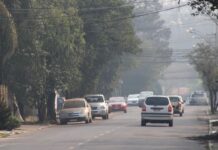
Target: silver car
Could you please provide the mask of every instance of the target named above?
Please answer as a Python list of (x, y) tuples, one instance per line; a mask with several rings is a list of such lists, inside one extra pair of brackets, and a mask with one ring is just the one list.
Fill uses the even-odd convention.
[(76, 98), (74, 99), (69, 99), (64, 101), (63, 107), (59, 114), (60, 124), (67, 124), (67, 122), (72, 121), (85, 121), (85, 123), (91, 123), (92, 121), (92, 117), (91, 108), (89, 104), (87, 103), (85, 99), (81, 98)]
[(141, 115), (141, 126), (146, 126), (147, 123), (168, 123), (172, 128), (173, 124), (173, 108), (170, 101), (169, 97), (165, 96), (151, 96), (147, 97), (142, 108)]
[(102, 117), (103, 120), (104, 118), (104, 120), (109, 118), (109, 109), (108, 105), (105, 100), (104, 95), (100, 94), (96, 94), (94, 95), (86, 95), (85, 98), (87, 102), (91, 105), (92, 111), (92, 118), (94, 119), (96, 117)]

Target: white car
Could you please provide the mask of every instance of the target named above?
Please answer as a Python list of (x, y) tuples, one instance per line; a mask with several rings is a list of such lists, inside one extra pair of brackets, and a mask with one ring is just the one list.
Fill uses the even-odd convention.
[(143, 107), (144, 102), (146, 98), (146, 97), (151, 96), (155, 95), (154, 94), (154, 92), (152, 91), (143, 91), (141, 92), (140, 92), (138, 104), (139, 107)]
[(165, 96), (148, 96), (144, 102), (144, 106), (142, 107), (141, 116), (141, 126), (146, 126), (147, 123), (168, 123), (171, 128), (173, 125), (173, 107), (171, 104), (169, 97)]
[(86, 95), (85, 98), (87, 102), (91, 105), (92, 111), (92, 118), (94, 119), (96, 117), (102, 117), (102, 119), (107, 120), (105, 119), (109, 119), (109, 109), (108, 105), (105, 100), (104, 95), (100, 94), (95, 94), (93, 95)]
[(127, 100), (127, 104), (130, 105), (138, 106), (139, 96), (139, 94), (130, 94), (129, 96), (128, 94)]

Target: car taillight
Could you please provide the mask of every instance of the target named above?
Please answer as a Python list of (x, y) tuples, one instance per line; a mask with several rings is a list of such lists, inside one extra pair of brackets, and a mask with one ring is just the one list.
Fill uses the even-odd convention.
[(143, 106), (142, 108), (142, 112), (146, 112), (146, 106)]
[(168, 112), (172, 112), (173, 110), (173, 109), (172, 105), (168, 105)]

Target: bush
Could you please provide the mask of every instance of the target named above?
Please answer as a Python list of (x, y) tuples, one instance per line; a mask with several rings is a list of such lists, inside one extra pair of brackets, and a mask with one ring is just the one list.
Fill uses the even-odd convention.
[(0, 100), (0, 130), (11, 130), (20, 126), (20, 121), (15, 117), (13, 117), (10, 111), (10, 109), (9, 109), (4, 101)]
[(10, 116), (5, 125), (5, 129), (10, 130), (20, 127), (21, 123), (20, 122), (16, 117)]

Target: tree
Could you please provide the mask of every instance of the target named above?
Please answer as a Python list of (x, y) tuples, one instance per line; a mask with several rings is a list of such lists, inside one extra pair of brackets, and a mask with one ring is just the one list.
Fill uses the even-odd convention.
[[(111, 80), (117, 73), (116, 69), (118, 65), (113, 66), (115, 67), (113, 72), (110, 72), (111, 78), (108, 82), (103, 82), (105, 73), (109, 71), (106, 68), (112, 67), (112, 66), (108, 66), (113, 60), (118, 58), (125, 53), (135, 53), (139, 51), (139, 46), (138, 48), (139, 41), (136, 37), (132, 26), (131, 19), (120, 19), (124, 17), (131, 16), (132, 14), (133, 7), (122, 7), (126, 3), (122, 0), (104, 0), (100, 1), (96, 0), (92, 1), (88, 0), (84, 0), (82, 1), (78, 0), (78, 3), (80, 15), (84, 23), (85, 40), (86, 42), (85, 58), (83, 63), (81, 66), (81, 71), (83, 76), (82, 80), (82, 84), (80, 88), (80, 94), (81, 96), (85, 94), (99, 92), (99, 91), (107, 93), (111, 90), (109, 90)], [(102, 87), (106, 90), (105, 92)], [(105, 87), (108, 86), (108, 88)]]
[(217, 51), (209, 46), (210, 45), (198, 44), (198, 47), (191, 53), (190, 58), (191, 63), (195, 66), (196, 69), (202, 77), (205, 88), (209, 90), (210, 104), (211, 112), (214, 113), (216, 109), (216, 94), (218, 90), (217, 82), (218, 76), (218, 72), (217, 65), (218, 63), (216, 59), (217, 55)]
[(0, 15), (1, 19), (0, 30), (0, 83), (1, 85), (4, 81), (5, 83), (4, 79), (6, 75), (5, 70), (5, 65), (9, 58), (14, 54), (17, 44), (17, 34), (15, 25), (13, 19), (14, 19), (3, 1), (0, 1)]
[(216, 0), (191, 0), (189, 3), (189, 4), (192, 8), (196, 10), (196, 13), (195, 11), (194, 15), (198, 15), (200, 13), (206, 14), (213, 15), (217, 17), (218, 17), (216, 12), (218, 8), (218, 1)]
[[(170, 29), (165, 27), (164, 26), (164, 21), (160, 19), (160, 17), (158, 13), (154, 14), (148, 15), (134, 19), (134, 26), (136, 33), (143, 43), (139, 46), (142, 48), (142, 52), (135, 56), (131, 56), (136, 62), (134, 68), (128, 70), (124, 72), (122, 77), (124, 82), (122, 87), (125, 95), (127, 95), (130, 93), (137, 93), (144, 90), (153, 90), (155, 93), (162, 94), (160, 85), (157, 89), (158, 84), (159, 86), (158, 80), (161, 76), (161, 72), (170, 64), (171, 59), (172, 51), (169, 47)], [(145, 3), (140, 3), (140, 6), (136, 6), (134, 13), (139, 14), (142, 12), (150, 12), (161, 9), (161, 4), (157, 1), (153, 1), (148, 3), (144, 2)]]

